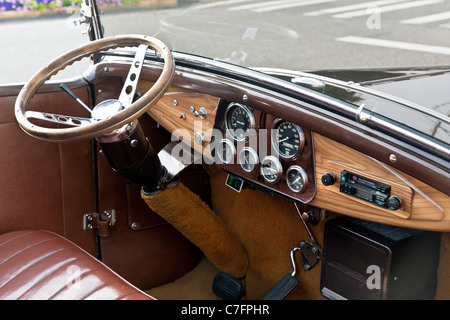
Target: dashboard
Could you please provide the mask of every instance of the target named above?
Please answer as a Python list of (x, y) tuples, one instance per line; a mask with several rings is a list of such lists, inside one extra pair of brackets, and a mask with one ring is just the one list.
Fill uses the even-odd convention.
[[(329, 121), (326, 112), (320, 115), (310, 101), (278, 94), (267, 88), (220, 76), (213, 76), (201, 71), (178, 67), (174, 80), (165, 95), (147, 112), (157, 123), (194, 151), (201, 154), (203, 165), (215, 164), (230, 175), (225, 183), (237, 190), (242, 186), (259, 190), (330, 211), (370, 221), (409, 228), (439, 231), (450, 231), (450, 205), (447, 195), (417, 177), (399, 170), (396, 164), (410, 160), (390, 146), (374, 141), (370, 134), (362, 134), (338, 121)], [(126, 64), (117, 64), (105, 62), (98, 65), (97, 77), (126, 74), (129, 69)], [(152, 69), (144, 68), (137, 92), (144, 92), (152, 86), (155, 75)], [(402, 200), (400, 205), (393, 203), (394, 210), (386, 203), (392, 195)], [(396, 154), (398, 162), (390, 166), (387, 161), (381, 161), (376, 158), (388, 158)], [(111, 84), (107, 81), (108, 85), (98, 85), (102, 92), (107, 92)], [(367, 148), (382, 156), (373, 157), (366, 154)], [(382, 196), (369, 202), (370, 193)], [(343, 178), (349, 178), (347, 186), (343, 186)], [(104, 75), (106, 65), (109, 71)]]
[(224, 100), (219, 101), (213, 134), (211, 138), (211, 154), (216, 164), (231, 175), (227, 181), (228, 185), (238, 190), (244, 183), (249, 187), (257, 188), (269, 193), (277, 194), (298, 202), (306, 203), (312, 200), (315, 193), (315, 183), (312, 135), (310, 131), (297, 124), (273, 114), (268, 114), (255, 109), (250, 105)]
[[(147, 113), (162, 126), (174, 135), (181, 131), (180, 141), (202, 155), (203, 163), (207, 165), (215, 164), (230, 175), (224, 183), (238, 191), (243, 187), (257, 189), (270, 194), (281, 196), (300, 203), (305, 203), (323, 209), (371, 221), (410, 228), (415, 228), (441, 231), (450, 230), (449, 215), (445, 213), (450, 210), (446, 195), (430, 187), (422, 182), (356, 150), (310, 130), (306, 125), (285, 115), (266, 112), (242, 99), (238, 102), (185, 88), (172, 85), (164, 96)], [(395, 210), (364, 199), (366, 189), (355, 191), (360, 197), (341, 189), (343, 171), (362, 184), (389, 185), (391, 194), (403, 199), (401, 208)], [(139, 86), (142, 91), (151, 86), (152, 82), (142, 81)], [(333, 184), (325, 180), (332, 174)], [(267, 110), (279, 110), (275, 106)]]

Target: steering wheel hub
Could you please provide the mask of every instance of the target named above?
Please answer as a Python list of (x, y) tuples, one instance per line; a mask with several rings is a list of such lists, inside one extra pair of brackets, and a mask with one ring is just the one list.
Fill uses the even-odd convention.
[(109, 99), (99, 103), (92, 111), (91, 115), (93, 120), (98, 121), (104, 120), (110, 118), (119, 112), (124, 109), (124, 107), (121, 102), (115, 99)]

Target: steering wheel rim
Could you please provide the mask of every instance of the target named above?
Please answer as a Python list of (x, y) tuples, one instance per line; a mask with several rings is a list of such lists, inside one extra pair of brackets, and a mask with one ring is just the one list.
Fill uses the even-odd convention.
[[(161, 41), (153, 37), (140, 35), (123, 35), (119, 36), (114, 36), (94, 41), (73, 49), (58, 57), (35, 73), (28, 81), (21, 90), (16, 100), (15, 107), (15, 113), (16, 119), (20, 127), (28, 134), (38, 139), (55, 142), (77, 141), (97, 137), (113, 131), (118, 128), (120, 128), (138, 118), (147, 111), (159, 100), (168, 88), (171, 83), (175, 69), (174, 59), (168, 47)], [(159, 77), (152, 87), (137, 100), (124, 109), (105, 119), (98, 121), (94, 121), (86, 125), (66, 128), (48, 128), (37, 125), (29, 121), (26, 114), (28, 106), (33, 96), (44, 83), (54, 75), (65, 68), (82, 59), (98, 52), (121, 47), (134, 46), (145, 45), (154, 49), (160, 53), (164, 62), (164, 67)]]

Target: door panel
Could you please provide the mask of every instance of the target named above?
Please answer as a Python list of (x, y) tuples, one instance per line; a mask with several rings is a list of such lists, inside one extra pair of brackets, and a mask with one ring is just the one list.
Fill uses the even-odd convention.
[[(22, 131), (15, 120), (14, 111), (14, 103), (22, 86), (2, 86), (0, 90), (0, 144), (1, 148), (0, 169), (0, 233), (22, 229), (46, 229), (65, 236), (92, 253), (96, 252), (94, 238), (89, 233), (83, 234), (81, 230), (83, 214), (93, 211), (92, 157), (90, 141), (64, 144), (60, 144), (37, 140)], [(82, 108), (56, 85), (46, 85), (31, 101), (30, 108), (44, 110), (48, 112), (67, 114), (72, 114)], [(88, 88), (85, 83), (76, 82), (69, 85), (76, 95), (86, 102), (90, 101)]]

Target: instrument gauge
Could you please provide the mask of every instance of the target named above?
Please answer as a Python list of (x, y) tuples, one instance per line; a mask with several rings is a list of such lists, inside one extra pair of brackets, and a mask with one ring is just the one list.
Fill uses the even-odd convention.
[(272, 156), (266, 156), (261, 162), (261, 174), (267, 182), (271, 183), (275, 183), (277, 182), (281, 179), (283, 172), (282, 166), (280, 162), (276, 157)]
[(303, 131), (301, 127), (297, 125), (287, 121), (281, 119), (277, 119), (274, 123), (272, 137), (272, 145), (276, 151), (282, 158), (290, 160), (294, 160), (298, 158), (302, 152), (304, 147), (305, 141), (305, 136)]
[(255, 121), (252, 111), (246, 106), (241, 104), (235, 103), (231, 103), (227, 108), (225, 115), (226, 123), (226, 127), (229, 133), (234, 139), (238, 141), (242, 141), (248, 138), (250, 129), (254, 127)]
[(217, 144), (216, 151), (217, 155), (222, 162), (226, 164), (230, 164), (234, 161), (234, 157), (236, 153), (236, 149), (233, 142), (227, 139), (222, 139), (218, 145)]
[(253, 149), (248, 147), (244, 147), (240, 152), (239, 155), (239, 162), (243, 170), (250, 173), (255, 171), (259, 162), (259, 158), (257, 152)]
[(306, 189), (308, 181), (307, 175), (304, 169), (301, 167), (297, 165), (293, 165), (287, 170), (286, 175), (286, 180), (287, 184), (292, 191), (296, 193), (303, 193)]

